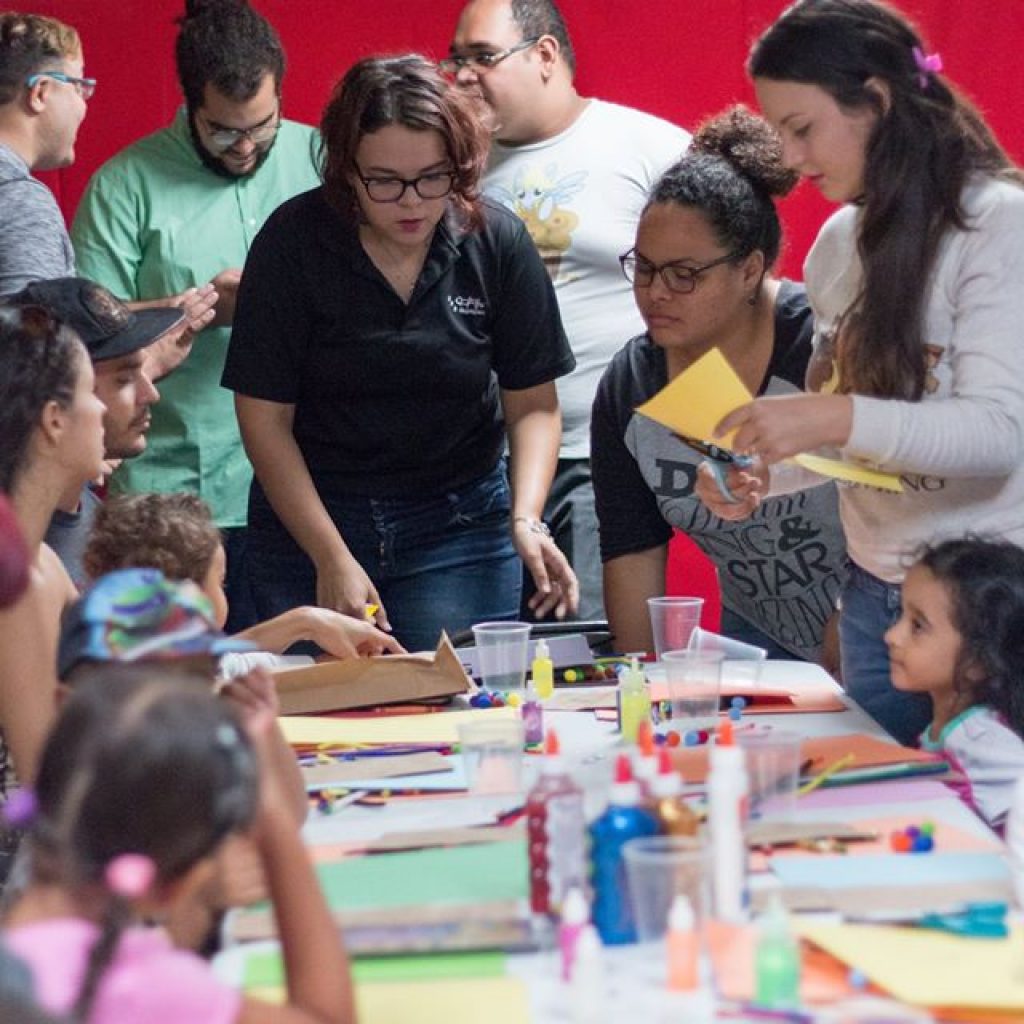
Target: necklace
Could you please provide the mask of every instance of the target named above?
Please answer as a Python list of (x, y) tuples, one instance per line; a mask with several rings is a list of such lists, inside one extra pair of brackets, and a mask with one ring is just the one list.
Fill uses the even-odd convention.
[(363, 226), (360, 230), (360, 240), (365, 251), (370, 260), (404, 302), (408, 304), (423, 266), (432, 238), (432, 234), (416, 247), (407, 249), (390, 247), (379, 235)]

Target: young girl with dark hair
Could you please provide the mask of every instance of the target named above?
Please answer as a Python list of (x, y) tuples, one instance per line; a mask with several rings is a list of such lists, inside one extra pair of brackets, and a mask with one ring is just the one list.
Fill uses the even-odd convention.
[(806, 262), (805, 279), (815, 315), (815, 350), (804, 396), (758, 399), (722, 420), (720, 434), (735, 430), (734, 447), (759, 456), (762, 464), (750, 473), (733, 472), (729, 483), (741, 501), (729, 506), (706, 478), (699, 491), (711, 509), (730, 519), (749, 515), (763, 495), (810, 486), (815, 479), (774, 465), (799, 451), (838, 449), (844, 457), (900, 476), (900, 494), (856, 485), (840, 485), (840, 508), (852, 566), (842, 595), (841, 640), (844, 683), (853, 697), (898, 739), (911, 743), (928, 721), (928, 702), (893, 689), (882, 635), (897, 617), (906, 557), (923, 543), (973, 530), (1024, 543), (1024, 269), (1024, 190), (1021, 179), (979, 115), (942, 76), (942, 64), (902, 14), (873, 0), (799, 0), (754, 45), (749, 66), (762, 110), (782, 135), (785, 162), (843, 207), (825, 224)]
[(902, 588), (902, 615), (886, 634), (893, 685), (900, 691), (929, 695), (933, 719), (920, 738), (922, 748), (940, 752), (966, 781), (962, 796), (993, 826), (1001, 826), (1010, 806), (1014, 787), (1024, 770), (1024, 549), (1010, 543), (970, 538), (945, 542), (924, 550), (907, 573)]
[(755, 525), (734, 524), (708, 514), (693, 492), (702, 453), (660, 424), (635, 413), (635, 409), (712, 348), (718, 347), (755, 395), (795, 393), (802, 384), (810, 355), (811, 317), (803, 287), (772, 275), (783, 237), (773, 197), (787, 194), (796, 178), (782, 166), (779, 138), (766, 122), (743, 108), (732, 108), (698, 128), (689, 152), (658, 179), (639, 221), (635, 247), (621, 259), (648, 332), (630, 341), (612, 360), (599, 385), (592, 413), (592, 462), (604, 571), (605, 605), (618, 650), (653, 650), (646, 599), (663, 594), (668, 543), (674, 526), (690, 535), (716, 564), (722, 591), (723, 633), (762, 647), (777, 657), (822, 660), (832, 668), (836, 650), (826, 651), (827, 627), (834, 615), (844, 553), (834, 488), (821, 488), (796, 501), (787, 497), (766, 502)]
[[(193, 1021), (251, 1024), (274, 1021), (302, 1023), (352, 1021), (355, 1017), (346, 955), (270, 763), (269, 730), (273, 717), (263, 711), (250, 713), (243, 727), (232, 711), (207, 690), (155, 670), (145, 683), (113, 676), (85, 681), (73, 691), (46, 746), (35, 789), (21, 794), (18, 811), (32, 838), (32, 884), (6, 920), (4, 942), (31, 967), (40, 1004), (79, 1023), (115, 1024)], [(217, 851), (233, 834), (251, 829), (265, 869), (282, 945), (288, 985), (288, 1002), (280, 1007), (248, 999), (215, 979), (208, 965), (194, 954), (172, 948), (162, 931), (137, 922), (165, 918), (212, 881)]]
[(554, 381), (575, 364), (560, 324), (552, 285), (523, 223), (476, 192), (489, 141), (471, 103), (425, 57), (367, 58), (350, 68), (327, 104), (321, 125), (324, 186), (282, 205), (255, 240), (245, 269), (224, 376), (224, 385), (235, 391), (239, 426), (256, 475), (249, 506), (249, 546), (257, 608), (264, 618), (299, 605), (316, 604), (359, 617), (373, 604), (378, 626), (394, 624), (397, 638), (410, 650), (433, 649), (442, 629), (456, 632), (479, 620), (517, 617), (523, 560), (538, 585), (531, 605), (538, 615), (572, 611), (577, 601), (576, 578), (540, 518), (558, 455), (560, 419)]

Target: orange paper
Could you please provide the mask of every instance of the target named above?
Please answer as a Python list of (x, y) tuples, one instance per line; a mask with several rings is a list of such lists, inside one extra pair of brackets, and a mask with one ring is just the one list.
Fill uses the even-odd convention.
[[(884, 766), (935, 762), (938, 758), (934, 755), (859, 733), (804, 738), (801, 747), (802, 762), (811, 762), (802, 774), (812, 775), (824, 770), (830, 765), (849, 755), (851, 759), (846, 770), (851, 771)], [(706, 781), (709, 767), (708, 747), (704, 746), (682, 747), (673, 749), (673, 761), (686, 783), (699, 784)], [(836, 777), (840, 779), (844, 773), (840, 772)]]

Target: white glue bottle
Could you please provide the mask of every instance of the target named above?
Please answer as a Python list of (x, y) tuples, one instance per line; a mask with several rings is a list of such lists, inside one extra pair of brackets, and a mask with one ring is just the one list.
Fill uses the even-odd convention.
[(747, 883), (747, 855), (744, 832), (749, 792), (749, 782), (743, 749), (735, 743), (731, 721), (724, 721), (718, 728), (715, 742), (710, 751), (710, 769), (707, 782), (708, 806), (708, 820), (711, 842), (712, 904), (714, 916), (724, 922), (735, 925), (745, 922), (748, 916)]
[(609, 1020), (607, 984), (602, 945), (596, 927), (587, 923), (581, 930), (576, 946), (575, 964), (569, 989), (570, 1003), (569, 1019), (574, 1024), (605, 1024)]

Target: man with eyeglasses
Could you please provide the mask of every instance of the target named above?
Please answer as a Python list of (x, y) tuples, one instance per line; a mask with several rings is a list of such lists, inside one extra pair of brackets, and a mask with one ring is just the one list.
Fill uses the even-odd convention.
[(73, 163), (75, 140), (97, 82), (84, 77), (82, 45), (77, 30), (54, 19), (30, 14), (4, 13), (0, 15), (0, 295), (11, 294), (33, 280), (74, 274), (74, 255), (61, 211), (50, 189), (31, 174), (35, 171), (56, 169)]
[(250, 468), (240, 441), (231, 393), (220, 387), (238, 283), (250, 245), (270, 213), (286, 199), (319, 183), (313, 159), (313, 129), (282, 118), (281, 93), (285, 56), (275, 29), (251, 7), (236, 0), (188, 4), (176, 45), (177, 71), (186, 102), (170, 126), (131, 145), (105, 164), (92, 178), (75, 216), (72, 232), (80, 272), (127, 300), (154, 300), (211, 281), (219, 295), (215, 320), (200, 336), (185, 363), (161, 385), (162, 400), (153, 410), (147, 451), (119, 468), (110, 482), (114, 493), (194, 491), (208, 502), (225, 537), (228, 594), (232, 617), (227, 627), (235, 632), (256, 621), (243, 566)]
[(544, 513), (558, 544), (570, 560), (581, 584), (580, 619), (603, 618), (602, 577), (590, 466), (590, 412), (599, 379), (614, 352), (644, 328), (616, 259), (631, 243), (648, 188), (685, 149), (690, 137), (680, 128), (638, 110), (580, 96), (574, 85), (575, 56), (563, 16), (551, 0), (472, 0), (462, 9), (448, 57), (439, 62), (458, 84), (478, 98), (494, 135), (484, 191), (517, 213), (526, 224), (553, 279), (564, 326), (577, 361), (576, 370), (557, 381), (564, 426), (558, 468)]

